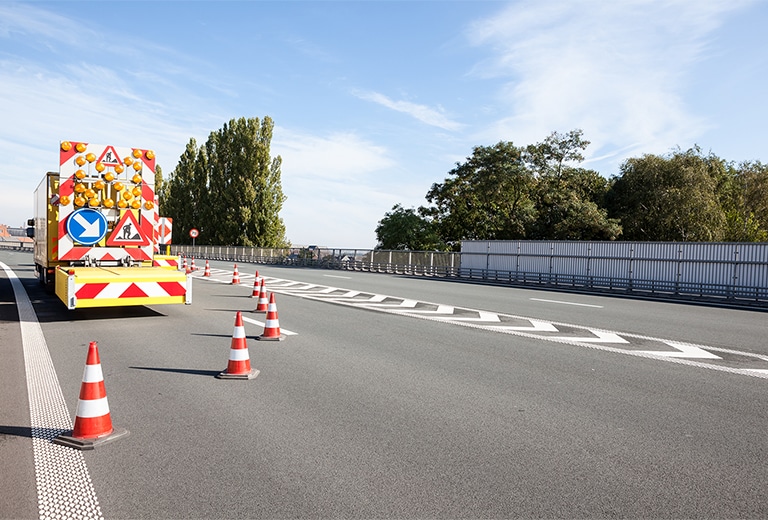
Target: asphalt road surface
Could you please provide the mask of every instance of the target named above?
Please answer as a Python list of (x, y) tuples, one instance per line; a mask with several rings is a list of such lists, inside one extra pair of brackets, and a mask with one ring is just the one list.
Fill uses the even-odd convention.
[[(123, 518), (768, 518), (768, 404), (768, 351), (765, 312), (488, 286), (376, 274), (240, 264), (241, 285), (231, 285), (233, 264), (210, 261), (211, 277), (196, 270), (192, 305), (69, 310), (36, 283), (30, 253), (0, 252), (0, 273), (0, 464), (0, 518), (101, 516)], [(88, 345), (93, 340), (98, 346), (113, 425), (131, 432), (118, 440), (85, 452), (50, 443), (51, 428), (35, 428), (35, 410), (63, 408), (70, 425), (75, 416)], [(221, 380), (214, 376), (227, 367), (236, 311), (243, 311), (251, 365), (261, 371), (254, 380)], [(284, 342), (259, 341), (266, 315), (253, 312), (258, 298), (251, 298), (256, 269), (275, 298)], [(38, 355), (50, 356), (51, 367), (31, 363), (29, 342), (39, 322)], [(16, 301), (13, 285), (24, 288), (34, 313)], [(45, 386), (44, 400), (27, 389)], [(37, 377), (46, 370), (55, 372), (54, 380)]]

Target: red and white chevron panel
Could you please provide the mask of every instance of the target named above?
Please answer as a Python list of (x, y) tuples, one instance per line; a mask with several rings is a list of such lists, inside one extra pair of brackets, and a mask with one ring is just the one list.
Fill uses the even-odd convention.
[(75, 296), (79, 299), (121, 299), (155, 297), (158, 298), (184, 296), (187, 290), (185, 283), (173, 281), (168, 281), (164, 282), (128, 282), (94, 283), (76, 284), (75, 289)]

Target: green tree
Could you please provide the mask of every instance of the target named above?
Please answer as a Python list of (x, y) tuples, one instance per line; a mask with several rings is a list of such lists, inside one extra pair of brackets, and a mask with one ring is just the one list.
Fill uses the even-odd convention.
[(726, 181), (722, 183), (720, 188), (721, 202), (726, 218), (726, 227), (724, 239), (730, 241), (768, 241), (768, 166), (759, 162), (745, 161), (736, 166), (731, 165), (728, 169), (728, 173)]
[(446, 243), (456, 244), (466, 239), (503, 240), (525, 238), (532, 223), (536, 217), (536, 212), (529, 193), (535, 181), (531, 172), (521, 160), (522, 150), (510, 142), (501, 141), (495, 145), (487, 147), (481, 146), (475, 147), (465, 163), (458, 163), (444, 183), (434, 183), (425, 198), (434, 206), (422, 209), (422, 213), (435, 221), (440, 235)]
[(379, 222), (375, 230), (378, 243), (375, 249), (394, 250), (409, 250), (414, 251), (445, 250), (445, 245), (438, 235), (436, 227), (431, 220), (418, 214), (416, 210), (403, 208), (400, 204), (396, 204), (390, 212), (385, 213), (384, 217)]
[(537, 218), (531, 229), (530, 238), (548, 240), (615, 240), (622, 232), (618, 219), (609, 218), (603, 200), (608, 190), (608, 182), (595, 171), (576, 167), (571, 164), (583, 161), (583, 152), (591, 142), (583, 139), (583, 133), (579, 128), (564, 134), (553, 132), (543, 142), (526, 147), (524, 159), (537, 178), (533, 196), (537, 213)]
[(711, 154), (705, 156), (697, 146), (686, 151), (677, 150), (666, 156), (647, 154), (639, 158), (630, 158), (622, 164), (619, 177), (615, 178), (608, 198), (608, 204), (611, 215), (620, 219), (624, 230), (624, 238), (628, 240), (673, 241), (717, 241), (724, 237), (726, 219), (718, 194), (718, 185), (722, 183), (725, 176), (725, 162)]
[(190, 243), (188, 232), (191, 227), (199, 228), (201, 234), (196, 243), (207, 244), (276, 247), (286, 247), (285, 227), (279, 213), (285, 200), (281, 185), (281, 157), (270, 157), (270, 146), (274, 124), (270, 117), (266, 117), (261, 121), (257, 118), (232, 119), (220, 129), (211, 133), (204, 146), (198, 148), (195, 140), (191, 139), (162, 192), (162, 204), (165, 215), (174, 218), (173, 239), (175, 243)]

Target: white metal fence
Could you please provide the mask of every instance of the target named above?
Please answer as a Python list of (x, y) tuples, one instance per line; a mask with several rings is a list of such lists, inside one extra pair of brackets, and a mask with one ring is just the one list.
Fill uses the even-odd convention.
[(612, 242), (557, 241), (463, 241), (461, 253), (433, 252), (386, 251), (363, 249), (299, 248), (275, 249), (223, 246), (171, 246), (172, 253), (198, 258), (280, 265), (299, 265), (323, 268), (440, 277), (482, 282), (558, 288), (723, 302), (737, 305), (768, 307), (768, 243)]

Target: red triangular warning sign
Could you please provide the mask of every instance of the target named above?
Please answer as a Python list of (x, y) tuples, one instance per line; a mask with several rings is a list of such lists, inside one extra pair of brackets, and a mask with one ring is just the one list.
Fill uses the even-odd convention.
[(114, 166), (122, 164), (122, 162), (119, 156), (113, 146), (109, 145), (104, 150), (98, 159), (97, 163), (101, 163), (107, 166)]
[(106, 246), (145, 246), (150, 245), (150, 239), (143, 233), (133, 212), (129, 210), (125, 212), (122, 217), (115, 226), (112, 233), (107, 240)]

